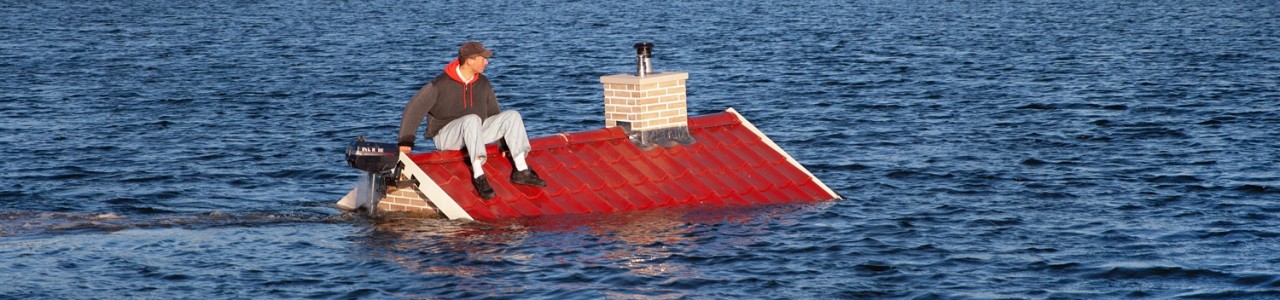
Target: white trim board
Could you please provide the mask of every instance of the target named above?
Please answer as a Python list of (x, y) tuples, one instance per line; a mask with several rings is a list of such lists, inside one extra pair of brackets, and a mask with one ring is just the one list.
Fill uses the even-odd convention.
[(736, 116), (742, 123), (746, 127), (761, 138), (764, 143), (765, 143), (784, 156), (787, 160), (789, 162), (809, 176), (816, 183), (821, 187), (834, 199), (839, 200), (844, 199), (832, 190), (797, 161), (785, 151), (765, 135), (756, 127), (742, 115), (732, 108), (728, 108), (726, 111)]
[(410, 178), (418, 181), (418, 188), (437, 209), (447, 217), (452, 220), (475, 220), (464, 210), (446, 193), (442, 189), (437, 183), (412, 161), (407, 154), (400, 152), (399, 160), (404, 167), (401, 171)]

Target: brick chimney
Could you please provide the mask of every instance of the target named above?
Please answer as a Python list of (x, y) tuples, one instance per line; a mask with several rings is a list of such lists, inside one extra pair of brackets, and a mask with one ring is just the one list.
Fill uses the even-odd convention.
[(687, 145), (694, 142), (687, 126), (686, 82), (688, 78), (688, 72), (668, 72), (652, 73), (648, 72), (648, 54), (646, 49), (642, 54), (643, 58), (638, 60), (639, 67), (636, 74), (619, 74), (603, 76), (599, 79), (604, 86), (605, 118), (606, 127), (621, 127), (636, 145), (643, 149), (648, 149), (654, 146), (671, 147), (677, 145)]

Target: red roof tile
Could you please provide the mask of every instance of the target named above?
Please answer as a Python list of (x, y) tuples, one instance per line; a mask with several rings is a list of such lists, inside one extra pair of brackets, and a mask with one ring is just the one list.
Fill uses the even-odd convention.
[(532, 149), (526, 162), (550, 184), (544, 188), (515, 185), (507, 180), (513, 166), (493, 144), (486, 149), (490, 158), (483, 166), (497, 196), (489, 201), (479, 198), (470, 182), (470, 170), (460, 151), (437, 151), (411, 154), (409, 158), (472, 218), (483, 221), (543, 215), (601, 213), (687, 206), (745, 206), (775, 203), (830, 200), (840, 198), (731, 109), (727, 112), (688, 118), (689, 131), (696, 141), (692, 145), (642, 150), (635, 146), (621, 129), (615, 127), (574, 133), (564, 133), (531, 140)]

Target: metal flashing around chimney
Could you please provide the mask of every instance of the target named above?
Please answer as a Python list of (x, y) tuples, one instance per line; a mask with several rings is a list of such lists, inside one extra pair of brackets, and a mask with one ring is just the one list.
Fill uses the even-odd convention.
[(631, 141), (640, 149), (649, 150), (658, 147), (668, 148), (681, 145), (690, 145), (696, 142), (690, 133), (687, 126), (668, 127), (641, 131), (631, 129), (631, 123), (627, 121), (617, 121), (617, 126), (623, 130)]

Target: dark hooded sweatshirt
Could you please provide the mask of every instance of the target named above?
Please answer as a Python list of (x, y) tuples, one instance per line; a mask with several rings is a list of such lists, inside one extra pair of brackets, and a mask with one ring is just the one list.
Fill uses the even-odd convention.
[(398, 140), (399, 146), (413, 146), (417, 129), (426, 115), (428, 123), (424, 136), (428, 138), (434, 137), (446, 124), (465, 115), (474, 114), (485, 119), (500, 112), (494, 91), (487, 77), (482, 74), (476, 74), (469, 83), (464, 83), (457, 73), (459, 62), (455, 60), (446, 66), (444, 72), (421, 88), (409, 102), (403, 111)]

